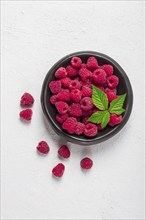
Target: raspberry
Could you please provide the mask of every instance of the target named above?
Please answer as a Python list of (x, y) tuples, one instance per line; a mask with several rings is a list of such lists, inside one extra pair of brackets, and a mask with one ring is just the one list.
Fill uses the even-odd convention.
[(112, 92), (108, 92), (106, 93), (108, 100), (109, 103), (113, 100), (119, 97)]
[(87, 61), (87, 68), (92, 71), (93, 71), (99, 67), (98, 64), (98, 63), (95, 57), (89, 57)]
[(66, 113), (62, 115), (61, 114), (57, 114), (56, 116), (56, 120), (60, 123), (62, 124), (68, 117), (68, 114)]
[(73, 68), (71, 65), (69, 65), (66, 67), (67, 75), (69, 78), (70, 78), (74, 77), (78, 75), (78, 70)]
[(68, 88), (69, 84), (71, 80), (70, 78), (66, 77), (62, 79), (61, 78), (61, 83), (63, 88)]
[(32, 117), (33, 112), (32, 111), (31, 109), (26, 109), (22, 111), (21, 111), (19, 115), (21, 116), (19, 117), (25, 120), (30, 121)]
[(56, 102), (55, 105), (57, 109), (60, 114), (64, 114), (67, 113), (68, 109), (68, 104), (62, 101), (58, 101), (60, 102)]
[(101, 86), (104, 85), (105, 81), (106, 83), (106, 75), (105, 71), (101, 69), (98, 69), (94, 71), (93, 74), (93, 80), (96, 84)]
[(73, 117), (68, 117), (64, 123), (63, 121), (62, 128), (67, 131), (69, 132), (67, 133), (73, 134), (75, 132), (75, 128), (77, 123), (77, 119)]
[(57, 100), (61, 101), (65, 101), (66, 102), (70, 101), (70, 97), (71, 99), (70, 95), (70, 91), (67, 89), (62, 89), (57, 95)]
[(37, 147), (36, 147), (39, 152), (43, 154), (47, 154), (50, 150), (49, 146), (48, 146), (47, 142), (43, 141), (39, 142), (39, 143)]
[(79, 71), (79, 76), (81, 77), (82, 81), (87, 81), (88, 78), (89, 80), (90, 76), (91, 78), (92, 72), (85, 68), (81, 68)]
[(71, 98), (73, 102), (80, 102), (82, 96), (82, 92), (78, 89), (75, 89), (71, 91)]
[(81, 168), (84, 169), (90, 169), (93, 165), (93, 161), (89, 158), (85, 157), (87, 158), (83, 158), (80, 163)]
[(97, 133), (97, 126), (96, 125), (92, 123), (89, 123), (85, 125), (84, 134), (87, 136), (92, 137), (96, 135)]
[(117, 116), (116, 114), (111, 114), (110, 116), (110, 120), (108, 124), (112, 127), (115, 125), (120, 124), (122, 120), (122, 116), (121, 115)]
[(60, 67), (55, 73), (55, 77), (59, 79), (65, 78), (67, 75), (66, 69), (64, 67)]
[(86, 86), (82, 86), (82, 93), (84, 97), (91, 97), (92, 95), (92, 89), (90, 87)]
[(50, 98), (50, 100), (51, 104), (55, 104), (57, 101), (57, 95), (52, 95)]
[(93, 104), (92, 99), (89, 97), (85, 97), (80, 101), (81, 107), (82, 109), (86, 111), (92, 109), (94, 105)]
[(66, 158), (66, 159), (70, 157), (70, 152), (67, 146), (65, 145), (64, 145), (60, 147), (58, 151), (58, 155), (64, 158)]
[(65, 166), (61, 163), (59, 163), (59, 164), (55, 166), (52, 170), (53, 175), (55, 175), (57, 177), (61, 177), (63, 175), (65, 168)]
[(81, 68), (86, 68), (87, 66), (87, 64), (83, 63), (81, 64)]
[(82, 114), (82, 110), (80, 104), (76, 103), (72, 103), (69, 108), (68, 112), (70, 116), (76, 117), (80, 117)]
[(101, 66), (100, 68), (104, 70), (106, 72), (107, 76), (111, 76), (113, 73), (113, 66), (109, 65), (106, 64), (106, 65)]
[(24, 93), (23, 96), (22, 95), (20, 102), (22, 107), (23, 106), (32, 106), (34, 102), (34, 99), (31, 94), (28, 93)]
[(50, 91), (54, 94), (56, 94), (60, 92), (61, 88), (61, 83), (58, 79), (58, 81), (51, 81), (49, 85)]
[(79, 135), (83, 134), (85, 126), (86, 125), (80, 122), (77, 122), (77, 124), (75, 130), (75, 134)]
[(107, 83), (109, 88), (112, 89), (113, 89), (118, 85), (119, 81), (118, 77), (114, 75), (107, 77)]
[(87, 79), (86, 81), (81, 81), (81, 85), (84, 86), (86, 86), (90, 88), (92, 87), (92, 84), (91, 79)]
[(69, 84), (69, 89), (71, 90), (76, 89), (80, 89), (81, 85), (79, 81), (77, 80), (71, 80)]
[(79, 69), (81, 67), (82, 61), (79, 57), (73, 57), (71, 60), (71, 66), (76, 69)]
[(113, 92), (116, 96), (117, 92), (116, 88), (112, 89), (109, 89), (108, 86), (105, 90), (106, 93), (111, 92)]

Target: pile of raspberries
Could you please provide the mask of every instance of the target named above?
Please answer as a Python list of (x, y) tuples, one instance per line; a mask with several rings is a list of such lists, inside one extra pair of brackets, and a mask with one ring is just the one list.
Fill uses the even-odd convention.
[[(113, 75), (113, 66), (107, 64), (99, 66), (98, 62), (94, 56), (88, 58), (87, 63), (82, 63), (82, 60), (78, 57), (73, 57), (67, 67), (60, 67), (55, 73), (56, 80), (49, 83), (49, 88), (52, 94), (50, 98), (51, 105), (55, 105), (58, 112), (56, 116), (57, 121), (62, 124), (62, 129), (66, 130), (70, 134), (82, 135), (83, 134), (89, 137), (95, 136), (102, 128), (100, 124), (97, 125), (92, 123), (88, 122), (88, 118), (95, 112), (99, 110), (99, 109), (95, 107), (92, 101), (92, 84), (98, 88), (106, 93), (109, 103), (114, 99), (118, 97), (116, 94), (117, 92), (116, 88), (119, 82), (118, 76)], [(121, 118), (117, 118), (115, 114), (111, 115), (111, 119), (108, 125), (113, 126), (121, 122)]]

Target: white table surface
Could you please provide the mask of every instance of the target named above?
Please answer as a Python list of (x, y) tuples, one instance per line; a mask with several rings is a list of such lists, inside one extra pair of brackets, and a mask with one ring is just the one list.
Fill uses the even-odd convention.
[[(144, 76), (144, 1), (111, 1), (75, 2), (19, 1), (4, 1), (1, 3), (2, 9), (2, 88), (2, 147), (1, 151), (2, 189), (2, 219), (111, 219), (138, 220), (145, 219), (144, 212), (144, 136)], [(134, 103), (132, 115), (123, 130), (113, 138), (98, 145), (86, 147), (68, 143), (72, 154), (70, 159), (62, 162), (66, 165), (66, 170), (61, 180), (57, 181), (51, 174), (52, 167), (62, 161), (57, 158), (57, 150), (60, 145), (66, 143), (64, 139), (59, 138), (50, 127), (45, 125), (40, 103), (40, 93), (43, 80), (49, 68), (59, 59), (65, 55), (79, 50), (92, 50), (102, 52), (114, 58), (124, 69), (130, 78), (134, 92)], [(19, 104), (20, 97), (26, 91), (32, 93), (35, 98), (35, 103), (33, 107), (33, 117), (31, 123), (22, 123), (19, 119), (19, 112), (21, 108)], [(39, 140), (45, 140), (49, 143), (51, 150), (47, 157), (42, 157), (37, 154), (35, 148)], [(92, 157), (94, 164), (93, 168), (86, 174), (81, 171), (79, 163), (84, 156)]]

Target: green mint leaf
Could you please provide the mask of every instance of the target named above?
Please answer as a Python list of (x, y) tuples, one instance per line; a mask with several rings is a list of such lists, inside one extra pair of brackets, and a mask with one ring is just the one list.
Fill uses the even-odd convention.
[(106, 111), (102, 119), (101, 126), (103, 128), (107, 125), (110, 119), (110, 113), (107, 111)]
[(115, 99), (110, 103), (109, 111), (110, 113), (114, 113), (114, 111), (120, 110), (123, 106), (126, 96), (126, 94), (124, 94)]
[(94, 104), (98, 109), (103, 110), (107, 110), (108, 106), (108, 102), (107, 95), (102, 91), (93, 85), (92, 86), (92, 100)]
[(100, 124), (102, 121), (102, 119), (105, 113), (104, 111), (98, 111), (94, 113), (88, 118), (88, 122), (91, 122), (96, 124)]
[(112, 110), (111, 109), (110, 113), (115, 113), (113, 114), (121, 115), (124, 111), (125, 113), (125, 109), (121, 108), (122, 109)]

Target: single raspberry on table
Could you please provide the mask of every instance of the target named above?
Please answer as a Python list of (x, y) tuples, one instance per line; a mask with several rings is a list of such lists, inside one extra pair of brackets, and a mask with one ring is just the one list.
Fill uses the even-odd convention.
[(83, 158), (80, 163), (81, 168), (84, 169), (89, 169), (93, 166), (93, 162), (90, 158), (86, 157), (87, 158)]
[(85, 82), (91, 77), (92, 73), (91, 71), (85, 68), (81, 68), (79, 71), (79, 75), (82, 81), (86, 81)]
[(70, 96), (70, 91), (67, 89), (62, 89), (57, 95), (57, 99), (58, 101), (62, 101), (69, 102), (71, 97)]
[(55, 106), (60, 114), (64, 114), (67, 113), (68, 109), (68, 104), (66, 102), (60, 101), (58, 102), (57, 103), (56, 101)]
[(22, 107), (23, 106), (32, 106), (34, 102), (34, 99), (32, 95), (28, 93), (24, 93), (22, 96), (20, 102)]
[(98, 64), (98, 63), (95, 57), (91, 56), (93, 57), (89, 57), (87, 61), (87, 68), (92, 71), (93, 71), (99, 67)]
[(66, 159), (70, 157), (70, 152), (69, 148), (65, 145), (64, 145), (60, 147), (58, 151), (58, 155)]
[(80, 117), (82, 114), (82, 110), (80, 104), (76, 103), (72, 103), (69, 108), (68, 110), (68, 114), (71, 116), (76, 117)]
[(66, 69), (63, 67), (61, 67), (58, 69), (57, 70), (55, 73), (55, 77), (59, 79), (65, 78), (67, 75)]
[(89, 137), (92, 137), (96, 135), (97, 133), (97, 126), (96, 125), (92, 123), (89, 123), (85, 125), (84, 134)]
[(71, 66), (76, 69), (79, 69), (81, 67), (82, 61), (79, 57), (73, 57), (71, 60)]
[(77, 80), (71, 80), (68, 87), (70, 90), (76, 89), (80, 89), (81, 85), (81, 83)]
[(69, 64), (66, 68), (68, 78), (69, 77), (70, 78), (74, 77), (78, 75), (78, 70), (74, 68), (70, 65)]
[(94, 71), (93, 74), (93, 79), (94, 83), (96, 83), (98, 85), (103, 86), (105, 84), (106, 80), (106, 75), (105, 71), (101, 69), (98, 69)]
[(48, 146), (47, 142), (43, 141), (39, 142), (37, 147), (36, 147), (39, 152), (43, 154), (47, 154), (50, 150), (49, 146)]
[(83, 134), (85, 126), (86, 125), (80, 122), (77, 122), (77, 124), (75, 130), (75, 134), (79, 135)]
[(108, 100), (109, 103), (113, 100), (119, 97), (112, 92), (108, 92), (106, 93)]
[(20, 118), (25, 119), (23, 120), (30, 121), (32, 117), (32, 115), (33, 113), (31, 109), (24, 109), (26, 110), (22, 110), (19, 115), (20, 115)]
[(82, 97), (82, 91), (78, 89), (75, 89), (71, 91), (71, 99), (72, 101), (77, 103), (80, 102), (80, 101)]
[(119, 81), (118, 77), (114, 75), (110, 75), (112, 76), (107, 77), (107, 83), (109, 88), (112, 89), (113, 89), (118, 85)]
[(66, 78), (61, 79), (61, 83), (63, 88), (68, 88), (69, 84), (71, 80), (69, 77), (64, 77)]
[(104, 70), (106, 72), (107, 76), (111, 76), (113, 73), (113, 66), (111, 65), (106, 64), (100, 67), (100, 68)]
[(64, 123), (63, 121), (62, 128), (68, 132), (68, 133), (73, 134), (75, 132), (75, 128), (77, 123), (77, 119), (73, 117), (68, 117)]
[(50, 100), (51, 104), (55, 104), (58, 100), (57, 99), (57, 95), (52, 95), (50, 98)]
[(121, 123), (122, 119), (122, 115), (117, 116), (116, 114), (111, 114), (110, 116), (110, 120), (108, 124), (112, 127)]
[(62, 115), (61, 114), (57, 114), (56, 116), (56, 120), (60, 123), (62, 124), (68, 117), (68, 114), (66, 113)]
[(94, 105), (93, 104), (92, 99), (89, 97), (86, 97), (82, 98), (81, 102), (80, 100), (81, 109), (85, 110), (86, 111), (92, 109)]
[(58, 94), (60, 92), (61, 88), (61, 84), (60, 80), (56, 80), (58, 81), (51, 81), (49, 84), (50, 91), (54, 94)]
[(64, 173), (65, 169), (65, 166), (61, 163), (57, 164), (52, 170), (52, 174), (57, 177), (61, 177)]
[(82, 86), (82, 91), (83, 97), (91, 97), (92, 95), (92, 89), (90, 87), (86, 86)]

